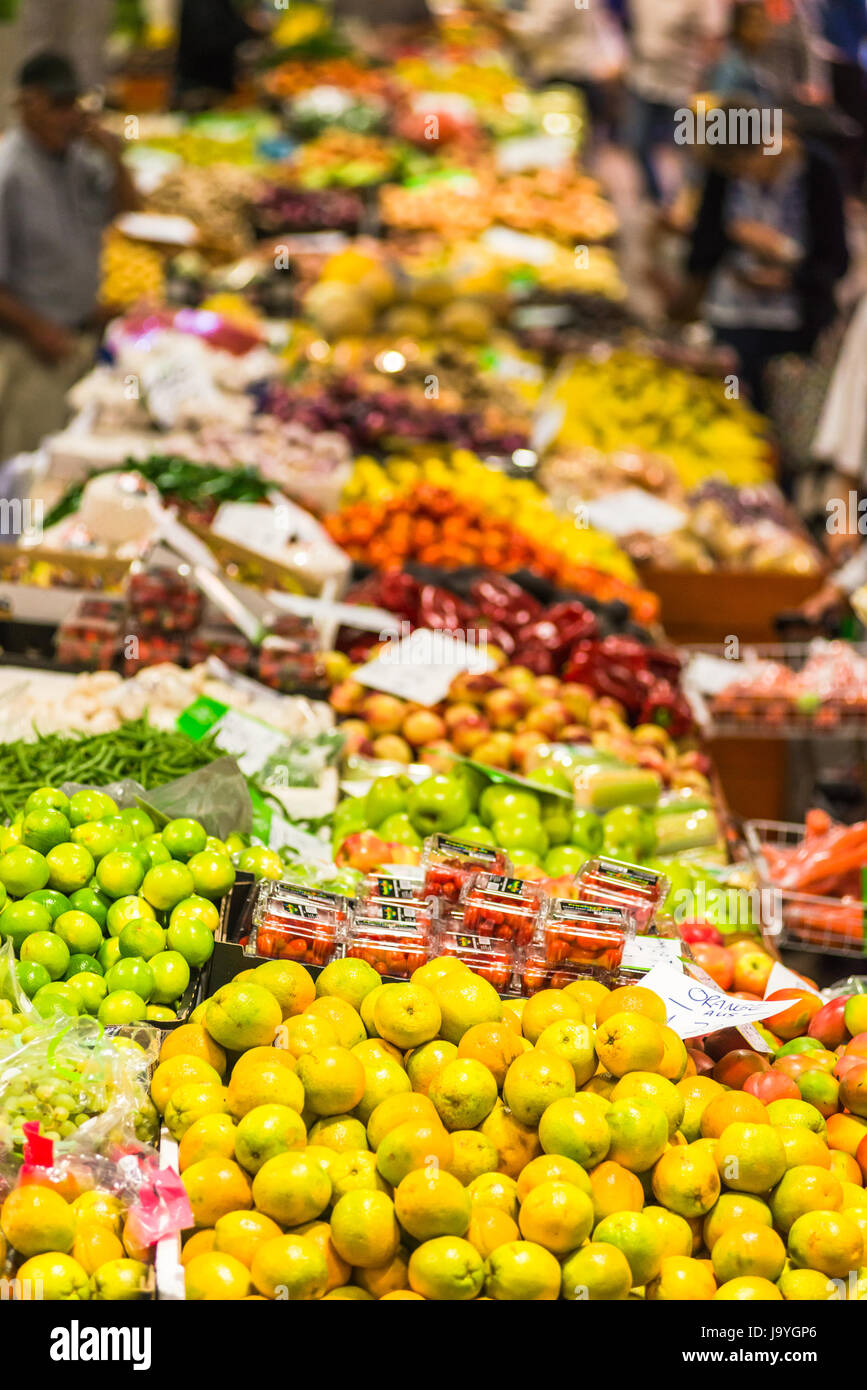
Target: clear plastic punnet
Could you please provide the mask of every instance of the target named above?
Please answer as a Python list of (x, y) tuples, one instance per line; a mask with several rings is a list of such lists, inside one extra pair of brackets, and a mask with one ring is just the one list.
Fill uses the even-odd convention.
[(420, 881), (414, 878), (380, 872), (375, 872), (365, 876), (358, 888), (357, 905), (377, 903), (411, 905), (420, 907), (429, 905)]
[(432, 922), (429, 909), (419, 910), (409, 906), (401, 905), (394, 908), (399, 917), (391, 920), (355, 914), (346, 931), (344, 953), (346, 957), (364, 960), (381, 975), (408, 980), (413, 972), (427, 961), (429, 954), (428, 944)]
[(565, 962), (554, 965), (548, 961), (545, 946), (541, 943), (534, 943), (523, 952), (519, 967), (519, 984), (522, 995), (529, 996), (545, 989), (562, 989), (574, 981), (591, 978), (601, 979), (603, 983), (607, 982), (602, 973), (585, 966)]
[(467, 931), (486, 937), (494, 937), (521, 945), (529, 943), (533, 937), (546, 901), (546, 895), (538, 883), (487, 871), (476, 873), (463, 889), (461, 899), (464, 915), (464, 925)]
[(637, 931), (646, 932), (668, 894), (670, 884), (664, 874), (633, 864), (597, 855), (586, 861), (575, 880), (580, 901), (622, 907), (632, 913)]
[(512, 988), (520, 961), (520, 952), (514, 942), (468, 932), (461, 927), (450, 929), (452, 924), (438, 923), (431, 937), (431, 955), (453, 957), (461, 961), (477, 974), (483, 977), (501, 994), (509, 992)]
[(619, 969), (626, 945), (635, 933), (635, 916), (628, 908), (611, 904), (593, 903), (557, 898), (548, 902), (540, 933), (546, 962), (554, 966), (566, 964), (580, 967), (600, 978), (609, 976)]
[(87, 595), (80, 598), (58, 629), (55, 640), (55, 650), (58, 663), (64, 666), (76, 666), (99, 670), (109, 669), (113, 665), (124, 627), (122, 602), (103, 597)]
[(251, 943), (253, 953), (278, 959), (294, 960), (305, 965), (325, 965), (334, 958), (340, 945), (342, 932), (348, 923), (350, 914), (348, 900), (339, 895), (288, 883), (268, 881), (259, 885), (253, 911), (253, 928)]
[(190, 632), (196, 627), (202, 617), (203, 599), (199, 589), (180, 571), (165, 565), (131, 574), (127, 585), (127, 600), (130, 613), (139, 624), (169, 632)]
[(443, 834), (437, 834), (425, 840), (422, 858), (422, 866), (425, 872), (423, 892), (425, 896), (431, 896), (455, 903), (459, 900), (462, 891), (475, 873), (485, 870), (498, 874), (507, 874), (511, 866), (503, 850), (461, 842)]

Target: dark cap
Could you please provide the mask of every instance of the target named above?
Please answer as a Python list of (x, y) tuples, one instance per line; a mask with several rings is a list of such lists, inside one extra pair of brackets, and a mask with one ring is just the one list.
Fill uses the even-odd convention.
[(80, 93), (80, 87), (75, 69), (67, 59), (60, 55), (49, 52), (43, 52), (28, 60), (20, 69), (18, 75), (18, 86), (22, 89), (40, 89), (58, 104), (75, 102)]

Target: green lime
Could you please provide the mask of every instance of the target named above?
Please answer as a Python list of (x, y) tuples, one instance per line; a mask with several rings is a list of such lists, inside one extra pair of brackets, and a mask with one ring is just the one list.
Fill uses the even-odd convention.
[(54, 931), (66, 944), (72, 953), (94, 954), (99, 948), (103, 940), (102, 930), (98, 922), (87, 913), (72, 909), (59, 917), (54, 924)]
[(42, 889), (26, 895), (25, 901), (35, 901), (46, 907), (53, 922), (71, 907), (70, 901), (65, 894), (52, 889)]
[(71, 908), (85, 912), (96, 920), (102, 928), (106, 925), (107, 911), (111, 904), (111, 900), (94, 888), (87, 886), (76, 891), (69, 897), (69, 904)]
[(133, 990), (145, 1001), (149, 1000), (154, 991), (154, 977), (147, 962), (139, 958), (121, 958), (106, 973), (105, 982), (109, 992)]
[(30, 892), (45, 888), (49, 881), (50, 869), (46, 858), (39, 852), (22, 845), (16, 845), (0, 857), (0, 880), (11, 897), (23, 897)]
[(156, 1005), (148, 1004), (146, 1011), (146, 1021), (158, 1023), (161, 1022), (173, 1022), (177, 1020), (177, 1013), (172, 1009), (162, 1005)]
[(220, 854), (205, 850), (193, 856), (188, 862), (187, 866), (193, 877), (196, 894), (218, 899), (229, 892), (234, 884), (236, 875), (235, 867), (228, 855)]
[(219, 925), (220, 917), (219, 911), (214, 904), (204, 897), (194, 895), (184, 899), (173, 908), (170, 917), (170, 925), (180, 918), (192, 918), (202, 921), (212, 932), (216, 932)]
[(4, 909), (7, 903), (8, 899), (7, 891), (4, 885), (0, 882), (0, 913)]
[(274, 880), (281, 880), (285, 874), (285, 869), (279, 855), (274, 851), (262, 846), (254, 846), (244, 850), (239, 856), (237, 866), (239, 871), (253, 874), (257, 881), (266, 878)]
[(119, 848), (125, 843), (114, 828), (101, 821), (87, 821), (74, 828), (71, 833), (72, 842), (85, 848), (90, 852), (95, 862), (99, 862), (108, 853)]
[(117, 848), (131, 848), (137, 843), (137, 837), (133, 827), (118, 814), (104, 817), (101, 823), (116, 836)]
[(127, 922), (140, 918), (147, 918), (154, 920), (156, 916), (154, 909), (143, 897), (135, 895), (129, 895), (118, 899), (112, 903), (107, 912), (105, 924), (110, 936), (118, 937), (123, 927)]
[(182, 996), (189, 985), (190, 977), (190, 968), (183, 956), (175, 951), (169, 950), (152, 957), (148, 964), (154, 980), (154, 988), (150, 997), (153, 1003), (171, 1004)]
[(99, 974), (95, 972), (80, 972), (69, 980), (69, 985), (78, 1001), (82, 1011), (90, 1015), (96, 1015), (102, 1001), (106, 997), (108, 990), (106, 980)]
[(229, 855), (230, 852), (225, 842), (214, 836), (207, 836), (204, 848), (208, 852), (225, 855)]
[(190, 818), (179, 818), (168, 822), (161, 832), (162, 839), (173, 858), (186, 862), (194, 855), (204, 850), (207, 842), (207, 833), (198, 821)]
[(140, 841), (136, 847), (137, 852), (147, 861), (146, 866), (148, 868), (171, 861), (171, 856), (159, 834), (153, 834)]
[(110, 796), (100, 791), (92, 789), (83, 789), (73, 794), (69, 801), (68, 817), (72, 826), (77, 826), (87, 821), (101, 820), (106, 817), (116, 815), (118, 809), (116, 804)]
[(108, 1026), (117, 1026), (146, 1021), (146, 1003), (135, 991), (117, 990), (106, 995), (99, 1007), (97, 1017), (102, 1024)]
[(170, 951), (177, 952), (192, 968), (201, 967), (209, 960), (214, 950), (214, 938), (212, 933), (202, 921), (181, 918), (168, 928), (167, 941)]
[(141, 889), (142, 895), (156, 910), (169, 911), (183, 899), (192, 895), (194, 891), (194, 883), (192, 875), (188, 867), (182, 863), (171, 862), (152, 867), (146, 874)]
[(34, 1006), (43, 1018), (49, 1018), (58, 1012), (71, 1017), (76, 1017), (80, 1012), (80, 1007), (78, 999), (72, 987), (68, 984), (52, 982), (40, 988), (33, 997)]
[(45, 854), (56, 846), (69, 841), (71, 829), (68, 819), (61, 811), (50, 807), (42, 807), (33, 810), (26, 814), (22, 827), (22, 843), (30, 848)]
[(138, 957), (148, 960), (153, 956), (165, 950), (166, 932), (158, 923), (150, 919), (140, 918), (128, 922), (123, 928), (118, 939), (120, 944), (120, 956), (125, 957)]
[(21, 946), (27, 936), (35, 932), (49, 933), (52, 925), (50, 913), (43, 904), (27, 899), (13, 902), (8, 902), (0, 915), (0, 934), (6, 939), (11, 939), (14, 950), (20, 955)]
[(226, 837), (225, 844), (226, 851), (233, 857), (240, 854), (248, 847), (248, 842), (246, 837), (236, 832), (232, 832)]
[(81, 973), (94, 973), (100, 976), (104, 975), (104, 969), (95, 956), (84, 953), (76, 953), (71, 956), (64, 978), (68, 981), (75, 975)]
[(51, 983), (51, 978), (44, 966), (35, 961), (20, 960), (15, 963), (19, 985), (27, 997), (32, 999), (38, 990)]
[(119, 939), (114, 937), (103, 941), (96, 958), (106, 973), (120, 958), (120, 946)]
[(70, 958), (70, 953), (65, 943), (56, 933), (48, 931), (39, 931), (29, 934), (21, 945), (20, 955), (21, 960), (33, 961), (44, 966), (53, 981), (60, 981), (65, 974)]
[(45, 858), (50, 871), (50, 887), (68, 895), (86, 886), (94, 872), (94, 860), (87, 848), (71, 843), (66, 843), (53, 848)]
[(106, 855), (100, 862), (96, 871), (96, 878), (101, 890), (114, 899), (136, 894), (145, 876), (145, 868), (139, 856), (133, 850), (115, 850)]
[(68, 817), (70, 803), (68, 797), (59, 789), (47, 786), (37, 789), (28, 796), (24, 808), (25, 816), (32, 811), (40, 809), (51, 808), (56, 809)]
[(135, 835), (136, 840), (139, 841), (154, 834), (156, 828), (152, 819), (146, 811), (139, 807), (121, 809), (118, 818), (131, 828)]
[(0, 827), (0, 854), (5, 854), (8, 850), (13, 848), (20, 843), (20, 829), (12, 825), (5, 827)]

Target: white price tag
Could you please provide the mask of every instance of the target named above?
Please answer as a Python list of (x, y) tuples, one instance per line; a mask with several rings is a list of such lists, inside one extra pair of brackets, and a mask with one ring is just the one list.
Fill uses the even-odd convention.
[(764, 996), (765, 1000), (777, 990), (792, 988), (802, 990), (812, 994), (817, 997), (821, 997), (820, 991), (808, 983), (780, 962), (775, 961), (766, 985)]
[(285, 734), (255, 719), (233, 710), (227, 710), (214, 727), (216, 745), (229, 754), (235, 757), (240, 769), (245, 776), (253, 776), (263, 768), (270, 757), (286, 745), (287, 739)]
[(752, 1001), (733, 998), (712, 984), (693, 979), (676, 971), (670, 965), (656, 965), (642, 981), (643, 986), (655, 992), (665, 1002), (668, 1026), (682, 1038), (695, 1037), (732, 1027), (736, 1028), (772, 1017), (789, 1006), (788, 1001)]
[(620, 967), (625, 970), (651, 970), (658, 965), (666, 965), (677, 971), (682, 973), (681, 957), (681, 944), (678, 940), (648, 936), (635, 936), (625, 946)]
[(544, 238), (515, 231), (510, 228), (497, 225), (488, 229), (480, 238), (482, 245), (491, 252), (519, 265), (524, 264), (537, 267), (552, 264), (558, 248), (554, 243)]
[(494, 663), (485, 653), (484, 648), (441, 630), (419, 629), (398, 643), (389, 643), (378, 658), (354, 672), (354, 679), (366, 686), (427, 706), (432, 706), (445, 698), (456, 675), (462, 672), (480, 674), (493, 669)]
[(637, 533), (659, 536), (669, 534), (683, 528), (687, 520), (686, 514), (676, 507), (657, 498), (640, 488), (627, 488), (605, 495), (587, 504), (587, 511), (591, 524), (596, 528), (613, 536), (626, 536)]

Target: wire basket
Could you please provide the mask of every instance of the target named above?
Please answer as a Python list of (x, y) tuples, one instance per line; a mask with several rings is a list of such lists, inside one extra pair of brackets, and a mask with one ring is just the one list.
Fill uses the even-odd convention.
[(867, 905), (856, 900), (820, 896), (784, 888), (774, 881), (765, 856), (765, 848), (798, 848), (805, 836), (805, 826), (796, 823), (757, 819), (744, 822), (745, 837), (751, 859), (762, 887), (762, 915), (766, 932), (775, 939), (776, 945), (786, 945), (800, 950), (860, 959), (867, 953)]
[[(815, 738), (843, 738), (864, 736), (867, 732), (867, 698), (838, 692), (818, 692), (815, 701), (805, 697), (800, 703), (787, 696), (749, 692), (727, 696), (724, 691), (714, 695), (701, 697), (708, 711), (706, 733), (708, 737)], [(772, 662), (799, 673), (819, 648), (815, 641), (745, 645), (738, 659), (729, 661), (733, 683), (749, 658)], [(683, 649), (686, 655), (707, 655), (722, 659), (720, 647), (703, 644), (692, 644)], [(846, 650), (854, 656), (867, 660), (867, 644), (845, 643)]]

